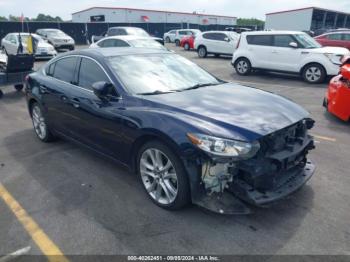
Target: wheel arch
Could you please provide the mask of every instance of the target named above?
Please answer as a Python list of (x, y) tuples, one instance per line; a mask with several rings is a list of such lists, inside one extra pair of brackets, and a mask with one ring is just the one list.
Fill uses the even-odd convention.
[(308, 62), (304, 64), (301, 68), (299, 72), (300, 75), (302, 75), (306, 67), (310, 65), (316, 64), (322, 67), (324, 70), (326, 74), (327, 77), (328, 73), (326, 68), (324, 68), (326, 67), (321, 64), (323, 63), (315, 62), (311, 61), (313, 62)]
[(234, 60), (233, 65), (236, 66), (237, 61), (240, 59), (247, 59), (251, 65), (252, 66), (253, 66), (251, 61), (247, 56), (243, 56), (243, 55), (238, 57)]
[(132, 145), (129, 155), (129, 159), (130, 167), (133, 172), (137, 172), (137, 156), (141, 147), (150, 141), (154, 140), (162, 143), (169, 147), (171, 150), (181, 158), (181, 154), (180, 149), (175, 142), (175, 141), (165, 134), (162, 133), (158, 131), (148, 130), (145, 133), (138, 137), (137, 138)]

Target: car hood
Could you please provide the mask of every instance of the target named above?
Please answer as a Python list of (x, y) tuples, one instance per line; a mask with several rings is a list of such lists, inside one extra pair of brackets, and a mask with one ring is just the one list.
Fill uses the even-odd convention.
[(42, 42), (38, 42), (38, 47), (41, 48), (47, 48), (52, 47), (52, 45), (44, 41), (40, 41)]
[(158, 105), (162, 110), (168, 108), (173, 115), (180, 115), (180, 118), (185, 118), (190, 119), (191, 123), (196, 124), (196, 119), (200, 119), (201, 127), (207, 127), (207, 130), (211, 132), (214, 130), (215, 135), (221, 135), (216, 132), (218, 130), (225, 130), (225, 135), (229, 134), (228, 130), (240, 133), (246, 133), (239, 139), (253, 140), (271, 133), (291, 125), (305, 118), (309, 117), (309, 113), (300, 106), (289, 100), (280, 96), (254, 88), (231, 83), (224, 84), (180, 92), (148, 96), (142, 97), (149, 101), (156, 103), (153, 107)]
[(324, 47), (311, 49), (306, 49), (310, 52), (315, 53), (321, 53), (323, 54), (328, 53), (333, 54), (344, 55), (349, 53), (349, 50), (345, 48), (341, 47), (329, 47), (328, 46)]

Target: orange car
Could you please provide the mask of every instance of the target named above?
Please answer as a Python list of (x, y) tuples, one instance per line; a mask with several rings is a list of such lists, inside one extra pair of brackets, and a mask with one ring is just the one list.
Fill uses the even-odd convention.
[(350, 56), (347, 57), (343, 58), (343, 64), (340, 70), (340, 74), (331, 79), (324, 101), (324, 105), (330, 113), (334, 114), (341, 119), (345, 121), (350, 121)]

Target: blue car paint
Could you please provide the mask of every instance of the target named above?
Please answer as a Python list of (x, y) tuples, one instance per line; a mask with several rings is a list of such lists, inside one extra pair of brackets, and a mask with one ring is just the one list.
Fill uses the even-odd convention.
[[(30, 87), (27, 85), (27, 99), (29, 104), (34, 100), (40, 103), (50, 121), (47, 125), (59, 134), (85, 145), (96, 151), (113, 158), (134, 170), (138, 146), (147, 138), (156, 138), (164, 142), (176, 152), (182, 160), (189, 176), (191, 188), (192, 199), (197, 199), (200, 194), (200, 170), (198, 165), (202, 159), (212, 158), (198, 149), (188, 140), (187, 133), (201, 133), (229, 139), (234, 139), (244, 141), (253, 141), (258, 140), (262, 137), (291, 125), (310, 116), (305, 110), (291, 101), (277, 95), (253, 88), (231, 83), (180, 92), (146, 96), (138, 95), (130, 95), (119, 80), (118, 76), (112, 70), (106, 57), (117, 55), (126, 55), (150, 53), (158, 53), (171, 54), (171, 52), (156, 50), (143, 50), (131, 48), (118, 48), (118, 52), (112, 48), (105, 49), (95, 49), (71, 52), (67, 55), (75, 55), (91, 57), (100, 63), (110, 77), (119, 96), (108, 101), (102, 101), (94, 94), (55, 80), (45, 75), (42, 69), (30, 75)], [(73, 101), (75, 97), (80, 99), (79, 108), (75, 108)], [(43, 93), (39, 90), (41, 85), (47, 86), (47, 93)], [(48, 62), (52, 64), (64, 54)]]

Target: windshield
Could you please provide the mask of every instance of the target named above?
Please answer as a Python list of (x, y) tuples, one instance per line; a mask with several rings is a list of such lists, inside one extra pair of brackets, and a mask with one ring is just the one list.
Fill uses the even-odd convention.
[(149, 34), (147, 32), (140, 28), (127, 28), (126, 30), (129, 36), (130, 35), (134, 35), (146, 37), (149, 37)]
[(319, 48), (322, 46), (319, 43), (310, 36), (306, 34), (296, 34), (294, 35), (298, 41), (302, 46), (304, 48), (310, 49), (313, 48)]
[(133, 47), (144, 48), (153, 48), (166, 50), (166, 48), (158, 42), (154, 41), (156, 40), (148, 39), (137, 39), (133, 40), (129, 40), (129, 42)]
[(227, 32), (231, 39), (235, 40), (239, 38), (239, 34), (235, 32)]
[(145, 55), (135, 55), (111, 57), (109, 61), (113, 70), (120, 78), (123, 83), (130, 93), (135, 94), (158, 92), (170, 92), (179, 91), (200, 84), (219, 84), (220, 82), (213, 76), (190, 61), (176, 54), (149, 54)]
[(65, 33), (59, 30), (48, 30), (50, 31), (45, 31), (45, 32), (48, 36), (52, 36), (61, 37), (65, 36)]

